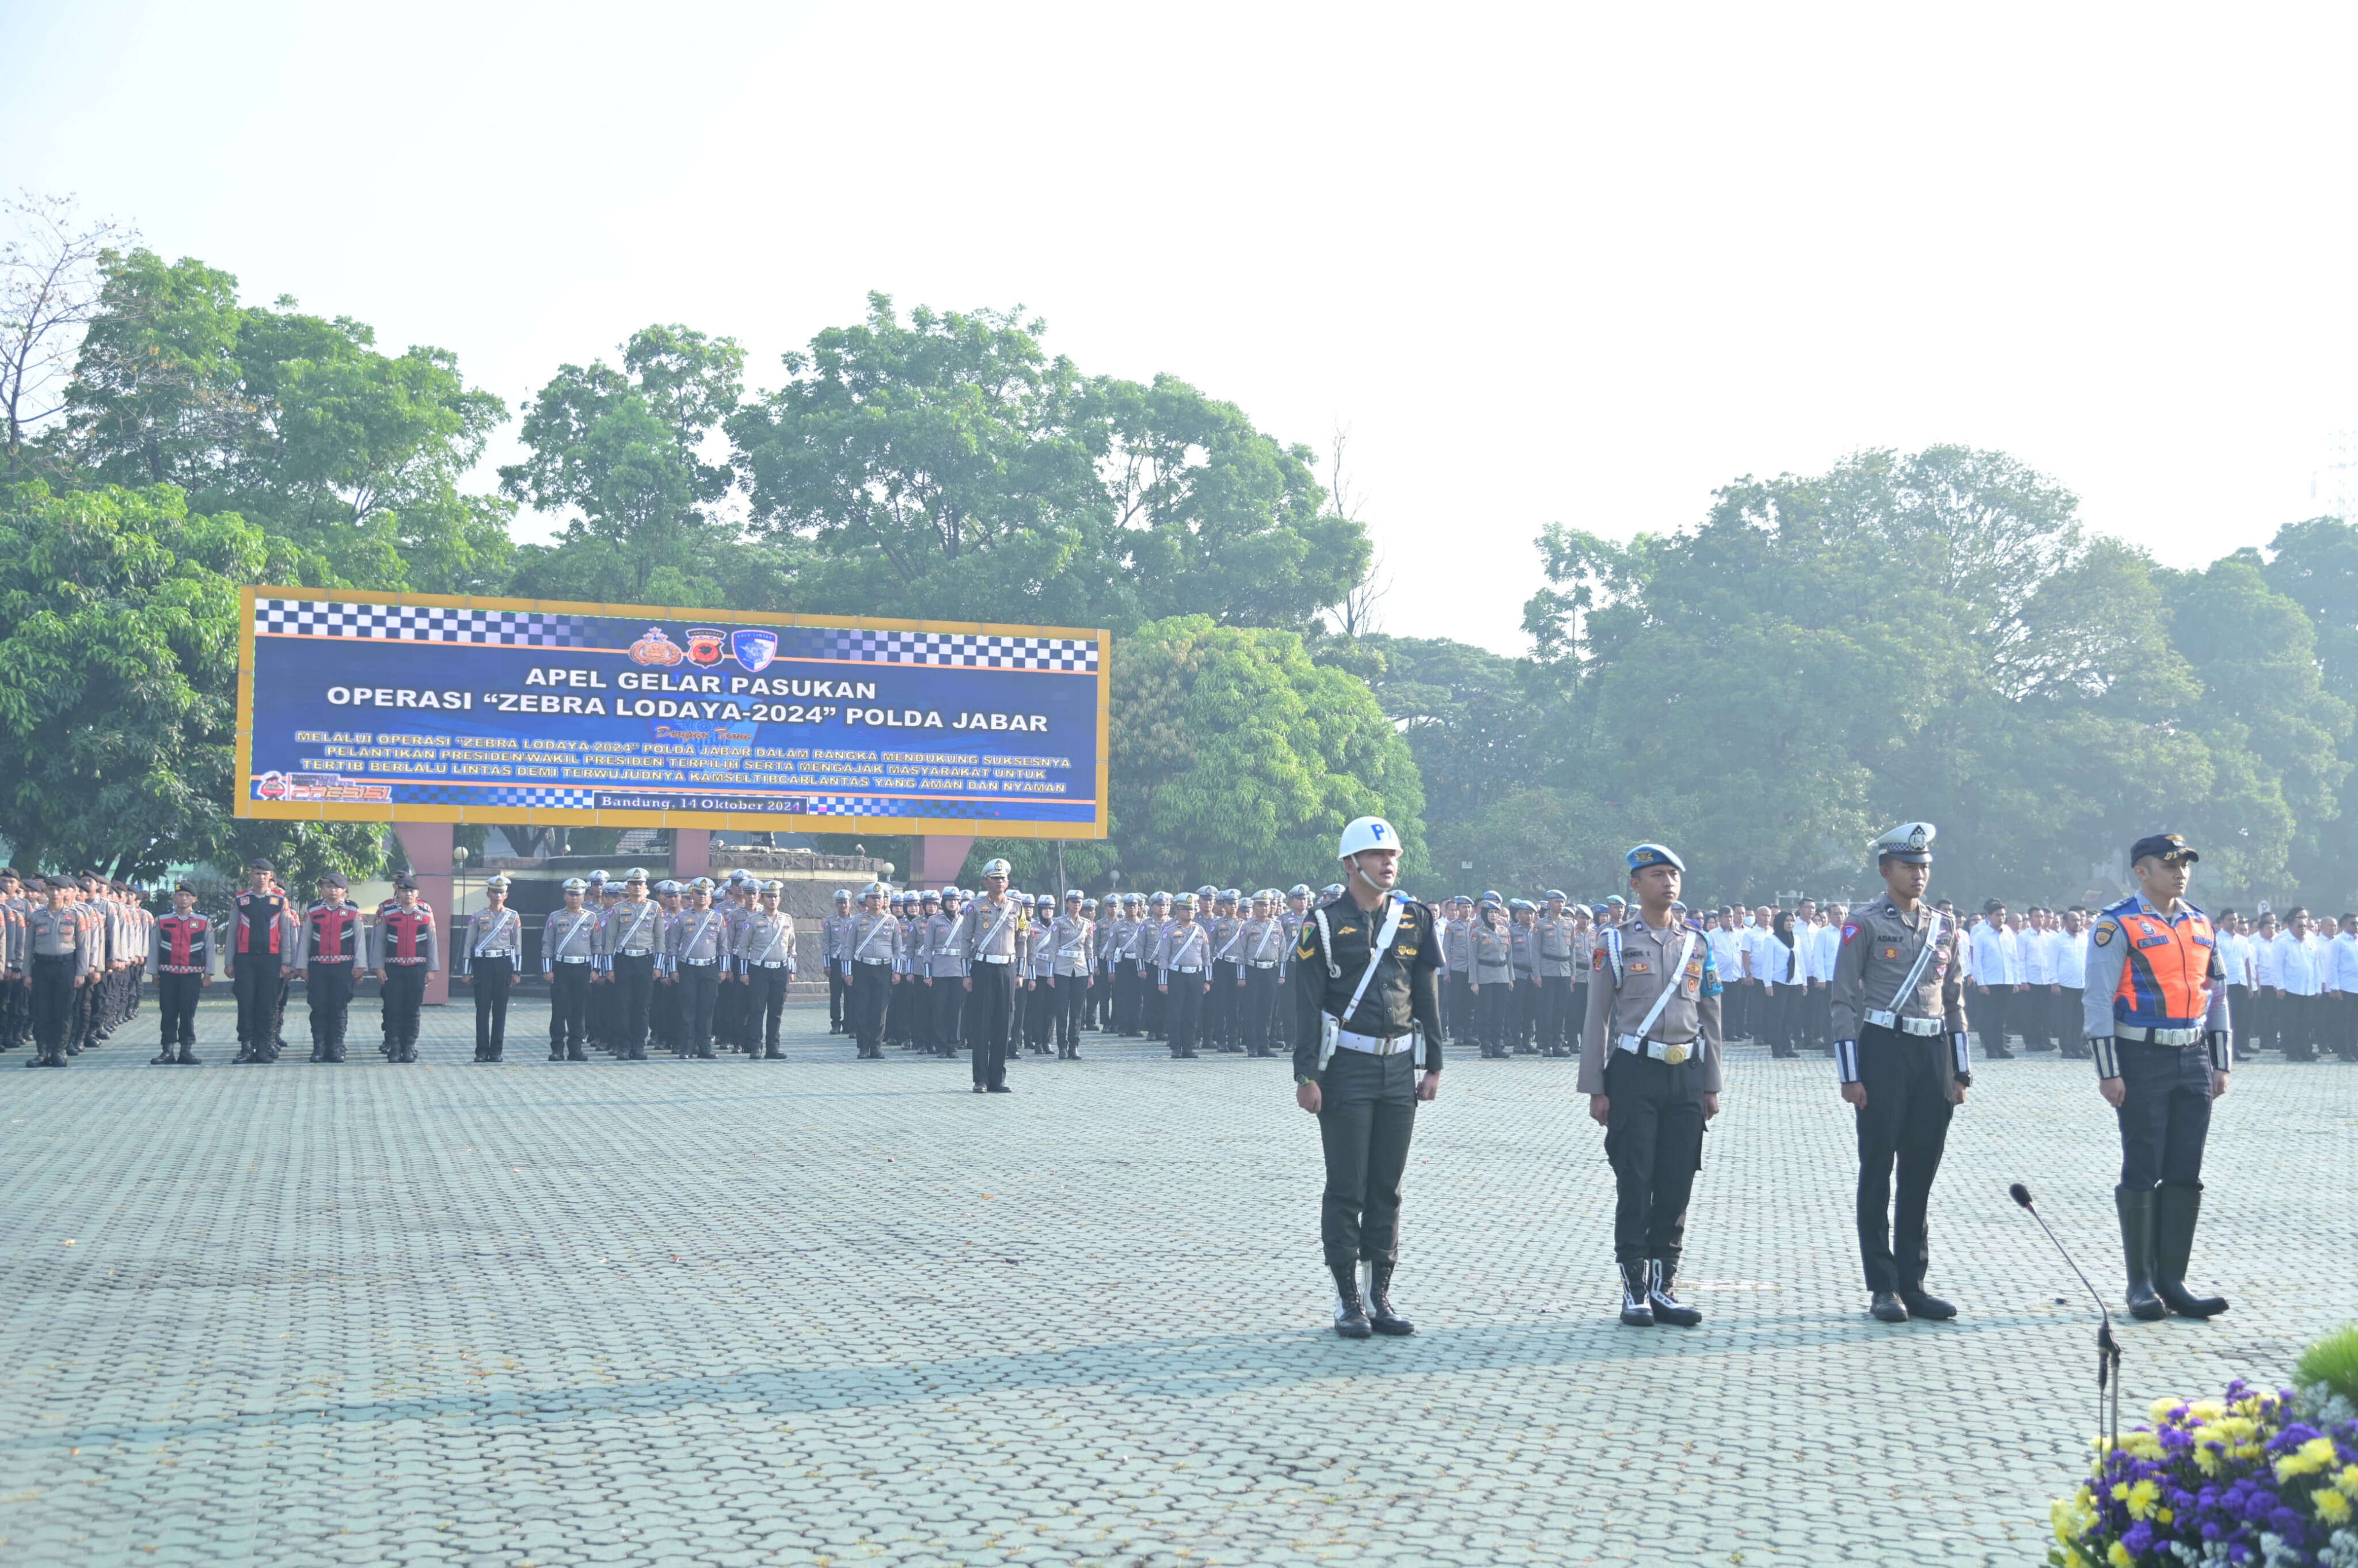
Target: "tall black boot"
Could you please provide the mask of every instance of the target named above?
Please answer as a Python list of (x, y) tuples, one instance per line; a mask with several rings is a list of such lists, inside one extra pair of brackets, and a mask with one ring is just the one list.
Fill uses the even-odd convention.
[(2168, 1308), (2156, 1292), (2153, 1277), (2156, 1195), (2151, 1188), (2133, 1193), (2125, 1187), (2115, 1187), (2116, 1206), (2122, 1229), (2127, 1277), (2126, 1303), (2132, 1316), (2141, 1321), (2157, 1321), (2168, 1315)]
[(177, 1065), (201, 1065), (201, 1059), (195, 1054), (192, 1044), (184, 1044), (179, 1046), (177, 1057)]
[(2221, 1296), (2194, 1296), (2185, 1288), (2184, 1278), (2201, 1208), (2201, 1185), (2198, 1184), (2166, 1183), (2160, 1186), (2156, 1200), (2155, 1247), (2153, 1263), (2155, 1291), (2171, 1313), (2183, 1316), (2206, 1319), (2226, 1311), (2230, 1303)]
[(1656, 1320), (1649, 1300), (1649, 1267), (1643, 1260), (1618, 1264), (1618, 1274), (1622, 1290), (1622, 1299), (1619, 1319), (1623, 1325), (1630, 1326), (1652, 1326)]
[(1674, 1296), (1675, 1263), (1663, 1260), (1653, 1260), (1648, 1265), (1647, 1303), (1655, 1323), (1687, 1327), (1699, 1325), (1703, 1315), (1700, 1311), (1679, 1303)]
[(1335, 1330), (1339, 1336), (1353, 1339), (1367, 1339), (1373, 1331), (1361, 1300), (1356, 1271), (1348, 1265), (1333, 1268), (1332, 1272), (1337, 1292), (1335, 1316)]
[(151, 1059), (150, 1065), (172, 1065), (176, 1058), (175, 1046), (168, 1040), (164, 1042), (157, 1056)]
[(1370, 1325), (1375, 1333), (1391, 1336), (1404, 1336), (1414, 1333), (1414, 1324), (1394, 1311), (1389, 1299), (1389, 1287), (1395, 1266), (1392, 1261), (1367, 1260), (1362, 1266), (1366, 1284), (1365, 1301)]

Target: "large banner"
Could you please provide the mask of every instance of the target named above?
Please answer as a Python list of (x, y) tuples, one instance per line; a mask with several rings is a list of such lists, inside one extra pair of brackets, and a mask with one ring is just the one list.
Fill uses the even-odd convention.
[(271, 588), (246, 589), (239, 689), (238, 815), (292, 819), (565, 822), (788, 831), (976, 832), (1001, 837), (1097, 838), (1106, 835), (1109, 668), (1105, 632)]

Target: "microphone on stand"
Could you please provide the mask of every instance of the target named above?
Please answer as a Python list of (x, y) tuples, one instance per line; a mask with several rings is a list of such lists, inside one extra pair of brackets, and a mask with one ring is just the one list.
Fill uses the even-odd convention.
[[(2033, 1217), (2098, 1306), (2101, 1319), (2097, 1340), (2100, 1355), (2098, 1370), (2099, 1423), (2107, 1441), (2105, 1465), (2109, 1469), (2118, 1450), (2121, 1346), (2115, 1336), (2107, 1304), (2036, 1207), (2027, 1184), (2015, 1181), (2007, 1190), (2012, 1199)], [(2106, 1398), (2109, 1390), (2109, 1421)]]

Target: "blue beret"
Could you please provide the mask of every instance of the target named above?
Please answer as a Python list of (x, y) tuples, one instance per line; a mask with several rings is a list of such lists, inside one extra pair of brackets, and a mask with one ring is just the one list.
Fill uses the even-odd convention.
[(1684, 872), (1685, 869), (1682, 861), (1672, 850), (1660, 844), (1648, 843), (1638, 846), (1629, 850), (1626, 858), (1628, 869), (1633, 872), (1650, 866), (1666, 864)]

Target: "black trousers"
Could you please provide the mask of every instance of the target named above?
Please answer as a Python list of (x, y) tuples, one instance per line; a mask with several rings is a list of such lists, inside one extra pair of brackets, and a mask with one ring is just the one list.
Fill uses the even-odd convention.
[(481, 1059), (492, 1057), (503, 1051), (504, 1031), (512, 978), (515, 970), (515, 960), (510, 955), (471, 957), (471, 983), (474, 995), (476, 1054)]
[(675, 982), (679, 994), (685, 1054), (698, 1058), (713, 1055), (713, 1023), (718, 993), (719, 963), (697, 964), (682, 962), (675, 972)]
[[(1565, 1022), (1565, 1042), (1568, 1052), (1575, 1055), (1583, 1045), (1585, 1035), (1585, 1022), (1588, 1000), (1588, 982), (1584, 979), (1576, 977), (1571, 987)], [(1736, 994), (1740, 987), (1730, 990), (1727, 994)]]
[(973, 1010), (971, 1043), (972, 1082), (989, 1088), (1005, 1084), (1009, 1041), (1013, 1020), (1014, 966), (977, 962), (970, 979), (973, 989), (968, 995)]
[(1570, 977), (1542, 975), (1535, 978), (1532, 1001), (1536, 1016), (1536, 1044), (1542, 1053), (1552, 1054), (1563, 1049), (1566, 1041), (1566, 1008), (1572, 983)]
[(410, 964), (388, 963), (381, 993), (385, 1035), (397, 1054), (413, 1049), (418, 1034), (420, 1011), (427, 968), (423, 962)]
[(1617, 1260), (1626, 1265), (1652, 1259), (1662, 1260), (1674, 1272), (1682, 1255), (1685, 1216), (1695, 1172), (1700, 1167), (1704, 1125), (1702, 1061), (1695, 1057), (1675, 1066), (1635, 1053), (1608, 1048), (1605, 1081), (1609, 1101), (1606, 1152), (1617, 1183), (1614, 1243)]
[(357, 985), (358, 971), (353, 964), (311, 963), (308, 968), (306, 980), (314, 1053), (322, 1057), (341, 1054), (345, 1042), (349, 1007)]
[(1139, 1033), (1141, 1010), (1141, 979), (1139, 967), (1135, 960), (1126, 957), (1118, 960), (1113, 972), (1114, 1001), (1113, 1028), (1125, 1036)]
[(1162, 992), (1169, 1047), (1174, 1058), (1194, 1054), (1198, 1042), (1198, 1031), (1207, 987), (1203, 974), (1184, 974), (1174, 971), (1170, 974), (1167, 992)]
[(754, 967), (747, 970), (747, 982), (740, 988), (746, 994), (745, 1008), (749, 1052), (758, 1047), (771, 1054), (778, 1051), (783, 1016), (791, 974), (785, 968), (768, 968)]
[(745, 1042), (741, 1028), (744, 990), (727, 980), (725, 964), (716, 965), (716, 974), (721, 975), (723, 982), (717, 987), (712, 1007), (710, 1033), (719, 1043), (741, 1049)]
[(611, 1002), (616, 1054), (622, 1059), (643, 1059), (649, 1033), (655, 959), (652, 954), (634, 955), (619, 952), (611, 957), (611, 989), (616, 992)]
[(2123, 1148), (2121, 1187), (2132, 1193), (2146, 1191), (2159, 1183), (2198, 1184), (2212, 1107), (2207, 1051), (2201, 1043), (2180, 1047), (2123, 1040), (2115, 1044), (2125, 1096), (2116, 1113)]
[(237, 1035), (242, 1044), (265, 1045), (274, 1040), (275, 1018), (280, 981), (280, 960), (276, 954), (247, 954), (236, 956), (231, 983), (237, 1006)]
[(1414, 1051), (1381, 1055), (1337, 1049), (1320, 1078), (1321, 1104), (1318, 1119), (1326, 1174), (1321, 1206), (1321, 1239), (1330, 1271), (1355, 1270), (1359, 1261), (1396, 1262), (1402, 1179), (1412, 1134), (1416, 1108)]
[[(1856, 1220), (1866, 1281), (1869, 1292), (1909, 1292), (1921, 1289), (1927, 1269), (1929, 1198), (1943, 1153), (1952, 1110), (1947, 1091), (1953, 1074), (1949, 1043), (1943, 1036), (1916, 1037), (1868, 1023), (1862, 1026), (1857, 1046), (1860, 1075), (1868, 1103), (1855, 1111), (1860, 1163), (1856, 1195)], [(1896, 1215), (1891, 1189), (1895, 1162), (1898, 1172)]]
[(550, 968), (551, 1004), (549, 1044), (553, 1054), (562, 1051), (570, 1055), (581, 1054), (586, 1043), (587, 1010), (590, 983), (591, 965), (557, 963)]
[(848, 968), (845, 1003), (847, 1023), (862, 1053), (881, 1049), (884, 1014), (892, 977), (890, 964), (852, 963)]
[(968, 998), (962, 976), (942, 976), (935, 979), (926, 994), (931, 999), (936, 1046), (938, 1054), (946, 1057), (954, 1056), (960, 1047), (962, 1018)]
[(1968, 988), (1964, 1000), (1974, 1031), (1978, 1035), (1985, 1054), (1994, 1054), (2005, 1051), (2006, 1037), (2014, 1023), (2012, 1017), (2014, 993), (2008, 986), (1993, 985), (1985, 991)]
[(69, 1020), (78, 988), (74, 984), (76, 959), (74, 955), (45, 956), (32, 956), (30, 1006), (32, 1034), (38, 1049), (45, 1054), (54, 1054), (63, 1049)]
[(1470, 988), (1470, 970), (1454, 968), (1447, 971), (1443, 997), (1445, 1030), (1451, 1040), (1461, 1044), (1476, 1038), (1475, 999)]
[(1477, 1015), (1475, 1033), (1485, 1054), (1504, 1054), (1508, 1049), (1513, 992), (1509, 983), (1502, 981), (1484, 982), (1474, 996)]
[(195, 1045), (194, 1013), (201, 990), (201, 975), (158, 973), (157, 981), (160, 1044), (168, 1049)]
[(1280, 989), (1276, 969), (1248, 968), (1245, 972), (1246, 987), (1243, 1008), (1244, 1020), (1243, 1043), (1249, 1053), (1255, 1055), (1268, 1055), (1273, 1046), (1275, 1008)]
[(1027, 1002), (1044, 1022), (1041, 1043), (1054, 1044), (1061, 1050), (1076, 1049), (1083, 1016), (1092, 998), (1089, 975), (1041, 977), (1038, 989), (1031, 993)]
[(826, 964), (828, 985), (830, 1032), (842, 1033), (846, 1028), (846, 988), (843, 960), (829, 958)]

